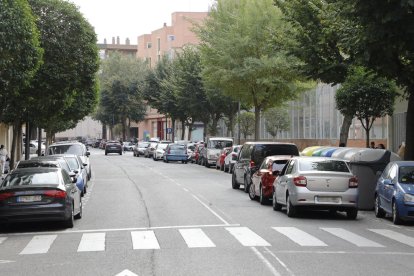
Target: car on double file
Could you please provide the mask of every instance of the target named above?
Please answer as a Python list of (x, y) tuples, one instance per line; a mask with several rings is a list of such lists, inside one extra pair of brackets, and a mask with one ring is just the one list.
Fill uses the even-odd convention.
[(163, 160), (163, 156), (165, 155), (165, 152), (169, 144), (167, 143), (158, 143), (155, 148), (153, 155), (153, 159), (154, 161)]
[(216, 165), (217, 158), (219, 157), (220, 153), (223, 148), (232, 147), (233, 143), (233, 139), (232, 138), (224, 137), (209, 137), (206, 144), (204, 149), (202, 152), (202, 160), (203, 164), (205, 167), (209, 167), (213, 165)]
[(122, 156), (123, 150), (121, 143), (117, 141), (108, 141), (105, 146), (105, 155), (108, 155), (110, 153), (117, 153)]
[(150, 144), (149, 142), (140, 142), (136, 143), (133, 149), (133, 156), (138, 157), (145, 154), (145, 150), (147, 149)]
[(186, 145), (182, 144), (178, 144), (172, 143), (168, 145), (166, 149), (163, 157), (163, 161), (169, 163), (167, 162), (174, 161), (181, 161), (181, 162), (186, 164), (188, 161), (187, 149)]

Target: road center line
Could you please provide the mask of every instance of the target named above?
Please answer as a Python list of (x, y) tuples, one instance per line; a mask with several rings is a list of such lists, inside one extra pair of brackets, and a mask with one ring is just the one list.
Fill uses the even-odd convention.
[(294, 274), (283, 261), (279, 260), (281, 259), (277, 257), (269, 248), (265, 247), (264, 246), (264, 250), (269, 254), (277, 261), (278, 261), (281, 266), (285, 268), (285, 270), (290, 274), (288, 275), (294, 276)]
[(196, 196), (193, 194), (191, 195), (198, 201), (214, 215), (224, 223), (227, 225), (229, 225), (229, 223), (223, 218), (213, 210), (206, 204), (202, 201)]

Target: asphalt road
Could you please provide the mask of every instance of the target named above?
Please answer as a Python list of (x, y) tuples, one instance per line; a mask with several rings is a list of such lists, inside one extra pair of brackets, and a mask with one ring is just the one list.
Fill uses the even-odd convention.
[(0, 275), (257, 275), (410, 275), (414, 269), (414, 225), (394, 226), (389, 219), (376, 219), (372, 212), (360, 212), (356, 221), (347, 220), (344, 214), (331, 215), (326, 212), (304, 212), (297, 218), (288, 218), (284, 212), (274, 212), (271, 206), (262, 206), (256, 201), (251, 201), (245, 192), (231, 189), (231, 175), (214, 169), (209, 169), (193, 164), (155, 162), (151, 159), (133, 157), (131, 151), (123, 155), (112, 154), (105, 156), (102, 150), (92, 149), (91, 162), (93, 175), (87, 193), (83, 199), (83, 218), (76, 221), (73, 229), (64, 229), (57, 223), (31, 223), (14, 225), (10, 228), (0, 230)]

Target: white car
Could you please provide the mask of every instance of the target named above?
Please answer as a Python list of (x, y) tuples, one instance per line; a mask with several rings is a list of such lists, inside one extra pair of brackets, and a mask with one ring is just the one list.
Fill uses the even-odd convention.
[(235, 162), (236, 164), (237, 159), (241, 146), (239, 145), (233, 145), (231, 150), (229, 154), (225, 157), (224, 162), (224, 171), (229, 173), (232, 174), (234, 166)]
[(156, 145), (153, 155), (153, 160), (155, 161), (164, 159), (163, 158), (163, 156), (166, 149), (168, 145), (168, 143), (160, 143)]

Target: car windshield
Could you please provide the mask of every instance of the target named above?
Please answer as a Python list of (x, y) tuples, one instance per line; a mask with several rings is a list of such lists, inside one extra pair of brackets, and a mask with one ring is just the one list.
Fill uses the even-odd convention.
[(49, 161), (44, 162), (40, 161), (38, 162), (20, 162), (17, 167), (18, 168), (22, 168), (39, 167), (59, 167), (59, 165), (57, 162)]
[(299, 163), (299, 167), (300, 171), (319, 171), (340, 172), (349, 172), (349, 169), (344, 161), (338, 160), (323, 160), (319, 161), (311, 160), (301, 160)]
[(185, 145), (181, 145), (173, 144), (174, 145), (170, 145), (170, 149), (173, 150), (185, 150), (186, 148), (186, 146)]
[(209, 148), (220, 149), (226, 148), (227, 147), (232, 147), (233, 143), (232, 141), (226, 140), (210, 140), (209, 143)]
[(71, 171), (72, 170), (78, 170), (79, 168), (79, 164), (76, 158), (74, 157), (68, 157), (64, 158), (66, 159), (69, 165)]
[(166, 149), (168, 145), (169, 144), (158, 144), (157, 149)]
[(68, 154), (83, 155), (83, 151), (81, 146), (77, 144), (73, 144), (71, 145), (53, 145), (49, 147), (49, 153), (50, 155), (59, 154)]
[(58, 173), (55, 171), (49, 172), (51, 171), (45, 172), (16, 172), (15, 173), (8, 175), (2, 183), (2, 187), (22, 186), (33, 185), (39, 185), (52, 184), (59, 185), (59, 180)]
[(138, 143), (138, 147), (141, 148), (146, 148), (150, 145), (147, 143)]
[(399, 169), (399, 182), (405, 184), (414, 184), (414, 166), (401, 166)]

